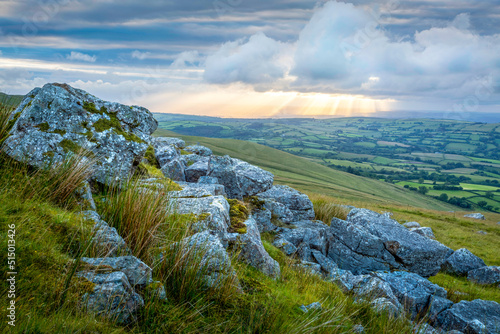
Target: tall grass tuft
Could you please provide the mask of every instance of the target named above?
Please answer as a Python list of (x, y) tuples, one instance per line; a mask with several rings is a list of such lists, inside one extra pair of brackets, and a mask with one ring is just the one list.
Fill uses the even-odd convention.
[(338, 218), (344, 220), (346, 219), (348, 214), (348, 210), (343, 207), (339, 204), (331, 202), (329, 197), (320, 195), (312, 195), (311, 200), (313, 204), (315, 213), (315, 219), (323, 222), (329, 225), (333, 218)]
[(12, 105), (12, 103), (9, 98), (4, 95), (0, 98), (0, 148), (7, 137), (12, 125), (9, 119), (12, 114), (13, 110), (15, 109)]

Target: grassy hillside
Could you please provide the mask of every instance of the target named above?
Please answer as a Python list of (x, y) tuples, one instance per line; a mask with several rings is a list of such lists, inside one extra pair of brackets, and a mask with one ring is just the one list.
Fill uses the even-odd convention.
[(14, 107), (18, 106), (22, 100), (24, 96), (20, 95), (10, 95), (0, 92), (0, 104), (5, 104)]
[(189, 143), (199, 143), (212, 149), (215, 154), (222, 155), (226, 154), (252, 163), (274, 173), (276, 182), (282, 184), (286, 184), (305, 192), (322, 194), (353, 201), (381, 203), (390, 203), (398, 205), (405, 205), (429, 209), (447, 211), (456, 209), (456, 207), (447, 204), (405, 189), (403, 187), (335, 170), (303, 158), (265, 146), (258, 144), (239, 140), (184, 136), (165, 130), (160, 129), (155, 132), (154, 136), (172, 136), (181, 137)]

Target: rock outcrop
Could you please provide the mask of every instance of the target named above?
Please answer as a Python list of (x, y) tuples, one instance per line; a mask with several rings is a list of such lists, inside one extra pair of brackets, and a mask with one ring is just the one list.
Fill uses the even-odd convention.
[(447, 258), (445, 262), (443, 263), (442, 270), (451, 274), (462, 276), (466, 275), (469, 271), (480, 268), (486, 266), (483, 260), (473, 254), (468, 250), (463, 248), (454, 252), (451, 256)]
[[(268, 190), (257, 195), (260, 199), (267, 200), (271, 200), (275, 202), (280, 203), (286, 207), (292, 214), (291, 221), (309, 220), (313, 220), (315, 216), (314, 213), (313, 205), (308, 196), (290, 187), (283, 185), (275, 185)], [(278, 213), (278, 217), (282, 215)], [(273, 212), (274, 214), (274, 210), (270, 209)]]
[(482, 334), (491, 334), (498, 333), (500, 329), (500, 304), (492, 301), (475, 300), (473, 301), (461, 301), (442, 313), (438, 318), (437, 322), (442, 329), (447, 330), (458, 330), (465, 333)]
[(41, 88), (36, 88), (26, 95), (12, 117), (15, 121), (9, 136), (4, 143), (7, 154), (19, 161), (25, 162), (36, 167), (44, 167), (49, 164), (63, 161), (68, 155), (87, 150), (89, 155), (97, 160), (92, 179), (101, 183), (109, 183), (128, 178), (142, 159), (151, 139), (150, 135), (157, 129), (157, 122), (146, 108), (103, 101), (92, 95), (64, 84), (47, 84)]

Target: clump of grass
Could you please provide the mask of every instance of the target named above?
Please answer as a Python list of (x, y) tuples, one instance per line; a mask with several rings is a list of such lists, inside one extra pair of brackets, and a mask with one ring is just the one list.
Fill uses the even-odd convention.
[(315, 219), (320, 220), (329, 225), (333, 218), (338, 218), (343, 220), (347, 219), (348, 210), (344, 208), (338, 204), (331, 202), (329, 197), (319, 195), (315, 195), (310, 197), (313, 204), (315, 213)]
[(9, 120), (11, 116), (14, 109), (16, 109), (12, 105), (12, 101), (3, 94), (0, 98), (0, 148), (7, 137), (11, 129), (14, 122), (10, 121)]
[(491, 300), (498, 302), (500, 302), (500, 292), (497, 285), (481, 285), (468, 281), (466, 277), (460, 277), (444, 273), (440, 273), (437, 275), (429, 278), (430, 281), (446, 289), (448, 293), (448, 299), (456, 303), (462, 300), (466, 300), (471, 301), (476, 299)]

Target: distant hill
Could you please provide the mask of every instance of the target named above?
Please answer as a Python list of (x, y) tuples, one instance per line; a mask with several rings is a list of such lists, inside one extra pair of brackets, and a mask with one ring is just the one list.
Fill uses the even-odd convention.
[(19, 105), (22, 100), (24, 96), (22, 95), (11, 95), (4, 93), (0, 92), (0, 104), (5, 104), (9, 105), (13, 107), (17, 107), (17, 105)]
[(231, 139), (210, 138), (180, 135), (170, 131), (158, 129), (153, 136), (170, 136), (182, 138), (189, 143), (199, 143), (212, 149), (215, 154), (222, 155), (226, 154), (249, 162), (267, 170), (275, 174), (275, 179), (277, 183), (289, 185), (302, 191), (327, 195), (353, 201), (397, 204), (444, 211), (455, 210), (456, 207), (447, 204), (405, 189), (403, 187), (335, 170), (304, 158), (262, 145), (250, 142)]

